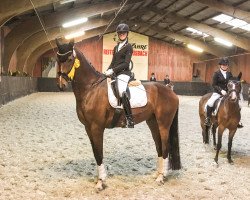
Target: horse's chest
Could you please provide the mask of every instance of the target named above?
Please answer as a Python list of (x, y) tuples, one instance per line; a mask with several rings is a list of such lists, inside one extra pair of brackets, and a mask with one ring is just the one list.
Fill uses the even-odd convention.
[(79, 119), (81, 123), (86, 124), (86, 119), (84, 111), (84, 105), (80, 103), (77, 103), (76, 110), (78, 118)]

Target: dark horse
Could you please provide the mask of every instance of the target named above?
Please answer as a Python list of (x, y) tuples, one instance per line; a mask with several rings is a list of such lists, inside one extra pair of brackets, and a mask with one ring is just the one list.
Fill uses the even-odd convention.
[[(216, 130), (218, 127), (218, 140), (216, 150), (216, 155), (214, 159), (217, 164), (218, 162), (218, 158), (219, 152), (221, 148), (222, 136), (225, 129), (229, 129), (229, 134), (228, 147), (227, 158), (229, 163), (233, 163), (231, 156), (231, 150), (233, 138), (237, 130), (237, 126), (241, 118), (239, 102), (239, 97), (241, 89), (241, 85), (240, 81), (236, 80), (230, 80), (227, 85), (228, 91), (227, 95), (224, 96), (219, 107), (217, 115), (212, 117), (212, 125), (213, 141), (213, 145), (216, 146)], [(208, 93), (202, 97), (199, 103), (200, 124), (202, 128), (203, 142), (209, 144), (209, 131), (210, 127), (204, 125), (205, 115), (204, 108), (206, 104), (212, 93)]]
[[(73, 48), (75, 42), (71, 41), (63, 44), (56, 40), (58, 51), (57, 55), (58, 59), (59, 71), (59, 85), (62, 85), (60, 81), (64, 80), (69, 81), (70, 77), (74, 94), (76, 99), (76, 111), (79, 119), (85, 128), (91, 143), (95, 159), (97, 163), (98, 181), (95, 187), (99, 190), (103, 189), (104, 180), (106, 176), (106, 171), (103, 162), (103, 137), (104, 129), (110, 126), (115, 111), (116, 110), (109, 105), (106, 77), (102, 74), (96, 71), (93, 66), (89, 63), (85, 57), (77, 48)], [(146, 83), (144, 84), (147, 94), (148, 101), (146, 106), (132, 109), (132, 113), (134, 118), (135, 124), (145, 121), (149, 127), (152, 133), (159, 159), (158, 160), (158, 176), (156, 180), (159, 183), (163, 183), (165, 173), (167, 169), (166, 163), (166, 159), (168, 156), (170, 166), (173, 170), (177, 170), (181, 168), (179, 148), (178, 127), (178, 111), (179, 101), (177, 96), (170, 88), (158, 83)], [(122, 127), (126, 117), (123, 115), (118, 123), (116, 127)]]

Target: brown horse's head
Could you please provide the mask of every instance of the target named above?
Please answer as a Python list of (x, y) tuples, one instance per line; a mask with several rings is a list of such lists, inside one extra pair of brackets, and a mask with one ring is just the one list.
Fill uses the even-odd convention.
[(57, 84), (59, 88), (61, 91), (65, 89), (67, 86), (70, 79), (68, 76), (68, 75), (72, 68), (75, 60), (74, 52), (73, 48), (74, 46), (74, 42), (72, 39), (69, 43), (63, 44), (61, 44), (56, 38), (56, 42), (58, 50), (57, 54), (58, 70), (58, 79)]
[(227, 83), (228, 93), (229, 99), (232, 101), (236, 101), (240, 98), (239, 97), (241, 90), (241, 83), (240, 81), (236, 79), (237, 80), (229, 80), (228, 85)]

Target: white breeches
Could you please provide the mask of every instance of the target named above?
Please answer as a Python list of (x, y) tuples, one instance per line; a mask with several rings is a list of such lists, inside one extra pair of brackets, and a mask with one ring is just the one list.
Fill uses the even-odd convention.
[(125, 93), (130, 77), (130, 76), (123, 74), (121, 74), (117, 76), (118, 86), (119, 94), (121, 98), (124, 91)]
[(214, 92), (210, 98), (207, 102), (207, 104), (209, 107), (213, 107), (215, 101), (221, 97), (221, 95), (215, 92)]

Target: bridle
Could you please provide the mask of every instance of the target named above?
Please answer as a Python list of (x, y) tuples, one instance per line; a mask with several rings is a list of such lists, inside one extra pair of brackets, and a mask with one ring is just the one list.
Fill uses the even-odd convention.
[[(76, 52), (71, 50), (67, 52), (62, 54), (58, 52), (57, 53), (58, 57), (62, 56), (63, 57), (66, 59), (62, 59), (63, 61), (64, 62), (60, 61), (60, 58), (58, 59), (59, 63), (60, 63), (59, 66), (59, 70), (58, 74), (59, 78), (62, 77), (67, 83), (68, 81), (68, 83), (73, 81), (76, 82), (76, 81), (72, 79), (74, 78), (70, 78), (70, 75), (74, 69), (79, 67), (75, 67), (75, 61), (77, 60), (79, 61), (76, 56)], [(65, 63), (68, 59), (68, 57), (71, 55), (73, 55), (73, 63), (71, 67), (68, 71), (69, 72), (62, 72), (61, 69), (61, 65), (60, 65), (61, 63)], [(102, 76), (101, 80), (100, 78), (96, 81), (91, 84), (91, 87), (93, 87), (99, 84), (108, 77), (104, 76)]]
[[(57, 52), (58, 57), (60, 57), (62, 58), (61, 60), (62, 60), (64, 61), (60, 61), (60, 60), (60, 58), (58, 59), (59, 67), (58, 76), (64, 78), (67, 82), (71, 82), (72, 81), (70, 77), (69, 78), (69, 74), (72, 70), (74, 66), (74, 64), (76, 57), (74, 54), (75, 54), (74, 51), (75, 50), (71, 50), (67, 52), (62, 54), (62, 53)], [(65, 63), (68, 59), (69, 56), (72, 55), (73, 53), (73, 63), (69, 71), (68, 69), (68, 72), (62, 72), (61, 65), (61, 63)]]
[[(226, 97), (230, 97), (231, 93), (234, 92), (236, 93), (236, 97), (237, 97), (235, 101), (239, 99), (239, 95), (240, 91), (236, 91), (238, 90), (234, 87), (231, 89), (228, 88), (228, 92), (226, 96)], [(230, 81), (229, 80), (228, 85), (230, 84), (234, 84), (232, 85), (237, 86), (235, 85), (241, 81), (237, 81), (235, 84), (234, 81)]]

